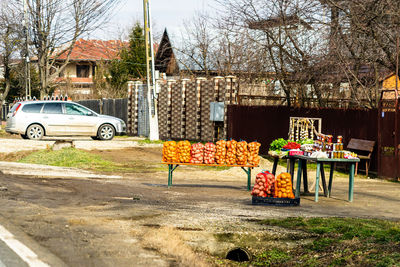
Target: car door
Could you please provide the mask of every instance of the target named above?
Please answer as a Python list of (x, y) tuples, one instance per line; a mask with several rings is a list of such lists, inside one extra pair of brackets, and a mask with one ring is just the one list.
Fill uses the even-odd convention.
[(68, 122), (65, 115), (63, 114), (62, 103), (58, 102), (50, 102), (44, 104), (41, 115), (45, 129), (46, 133), (46, 135), (69, 135), (68, 124)]
[(97, 131), (97, 123), (98, 121), (97, 116), (95, 113), (88, 109), (79, 105), (72, 103), (64, 103), (65, 111), (68, 121), (68, 123), (71, 135), (80, 135), (95, 136)]

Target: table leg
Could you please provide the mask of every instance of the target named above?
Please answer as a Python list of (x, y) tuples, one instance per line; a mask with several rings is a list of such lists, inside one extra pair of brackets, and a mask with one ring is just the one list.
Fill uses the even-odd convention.
[(307, 165), (307, 161), (305, 160), (300, 160), (302, 161), (303, 175), (303, 181), (304, 193), (309, 193), (308, 182)]
[(248, 167), (247, 171), (244, 167), (241, 167), (241, 169), (245, 171), (247, 175), (247, 190), (250, 191), (251, 189), (251, 167)]
[(298, 198), (300, 197), (300, 192), (301, 180), (302, 170), (302, 166), (303, 160), (299, 160), (298, 165), (297, 181), (296, 186), (295, 197)]
[(323, 163), (321, 163), (321, 178), (323, 186), (324, 196), (327, 197), (327, 189), (325, 176), (324, 167)]
[(349, 182), (349, 202), (351, 202), (353, 201), (353, 197), (354, 181), (355, 164), (356, 163), (351, 163), (350, 165)]
[(295, 165), (296, 160), (294, 158), (290, 158), (289, 170), (289, 174), (291, 175), (292, 184), (293, 184), (293, 180)]
[(315, 202), (318, 202), (319, 184), (319, 179), (321, 166), (319, 165), (322, 163), (317, 162), (316, 178), (315, 189)]
[(172, 164), (168, 164), (168, 189), (172, 184), (172, 170), (173, 166)]
[(333, 180), (333, 176), (335, 164), (334, 162), (331, 162), (330, 167), (329, 185), (328, 186), (328, 197), (331, 197), (332, 184)]
[(280, 159), (275, 157), (274, 160), (272, 172), (272, 173), (275, 177), (277, 167), (279, 160)]
[(248, 174), (247, 172), (248, 177), (246, 178), (248, 178), (247, 181), (247, 190), (250, 191), (251, 189), (251, 169), (249, 166), (248, 170)]

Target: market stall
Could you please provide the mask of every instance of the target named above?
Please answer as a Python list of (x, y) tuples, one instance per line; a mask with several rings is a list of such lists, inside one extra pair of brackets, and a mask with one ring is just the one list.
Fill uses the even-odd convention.
[(171, 141), (164, 142), (163, 149), (163, 160), (162, 164), (168, 165), (168, 187), (172, 187), (173, 173), (180, 165), (199, 166), (230, 167), (240, 167), (247, 174), (247, 189), (250, 190), (251, 182), (251, 170), (259, 165), (260, 158), (259, 153), (260, 143), (256, 142), (247, 143), (246, 141), (242, 141), (238, 142), (234, 140), (227, 141), (223, 140), (216, 142), (216, 144), (209, 142), (205, 144), (200, 143), (192, 144), (188, 140), (179, 142)]
[[(315, 187), (315, 201), (318, 202), (318, 197), (320, 185), (320, 177), (321, 179), (325, 197), (330, 197), (332, 188), (334, 165), (339, 162), (350, 165), (349, 172), (349, 202), (353, 201), (354, 175), (354, 168), (359, 159), (355, 153), (349, 151), (345, 151), (343, 147), (343, 140), (342, 136), (338, 136), (335, 143), (333, 136), (323, 134), (317, 131), (311, 118), (290, 118), (289, 137), (293, 139), (287, 140), (280, 138), (273, 141), (270, 146), (269, 154), (274, 160), (274, 164), (271, 172), (275, 174), (279, 159), (288, 159), (287, 169), (291, 176), (293, 181), (294, 170), (296, 161), (298, 161), (298, 165), (296, 189), (296, 197), (300, 196), (301, 179), (303, 175), (304, 192), (309, 193), (308, 187), (307, 166), (307, 162), (315, 162), (317, 165), (315, 184), (310, 187)], [(331, 165), (330, 171), (328, 188), (326, 184), (324, 165)], [(321, 125), (320, 119), (318, 124)]]

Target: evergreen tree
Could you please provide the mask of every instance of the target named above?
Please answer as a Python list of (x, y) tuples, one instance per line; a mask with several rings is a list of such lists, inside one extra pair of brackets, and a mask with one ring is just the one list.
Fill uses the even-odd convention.
[(121, 52), (121, 62), (125, 65), (124, 68), (127, 72), (130, 79), (144, 79), (146, 76), (146, 60), (145, 45), (144, 34), (143, 29), (139, 23), (140, 22), (136, 22), (136, 23), (132, 29), (130, 34), (129, 47)]

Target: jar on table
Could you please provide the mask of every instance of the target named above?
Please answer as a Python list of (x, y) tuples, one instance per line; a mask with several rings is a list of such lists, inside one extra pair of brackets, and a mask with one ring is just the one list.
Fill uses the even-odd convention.
[(341, 136), (337, 136), (337, 143), (343, 143), (343, 137)]

